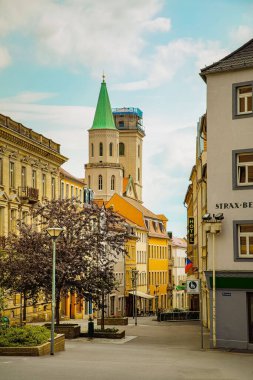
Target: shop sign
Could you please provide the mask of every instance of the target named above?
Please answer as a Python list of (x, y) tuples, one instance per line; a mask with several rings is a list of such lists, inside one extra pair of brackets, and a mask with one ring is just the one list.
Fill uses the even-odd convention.
[(189, 217), (188, 220), (188, 243), (191, 245), (195, 244), (194, 243), (194, 217)]

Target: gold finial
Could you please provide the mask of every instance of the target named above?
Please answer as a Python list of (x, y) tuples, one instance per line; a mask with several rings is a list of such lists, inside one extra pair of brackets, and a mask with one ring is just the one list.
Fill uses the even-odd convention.
[(103, 70), (102, 80), (103, 78), (102, 82), (105, 83), (105, 75)]

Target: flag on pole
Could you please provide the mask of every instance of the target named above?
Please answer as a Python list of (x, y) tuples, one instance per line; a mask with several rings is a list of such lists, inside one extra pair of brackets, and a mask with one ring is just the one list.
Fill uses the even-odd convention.
[(186, 261), (185, 269), (185, 273), (189, 273), (187, 272), (192, 268), (193, 264), (191, 260), (187, 258)]

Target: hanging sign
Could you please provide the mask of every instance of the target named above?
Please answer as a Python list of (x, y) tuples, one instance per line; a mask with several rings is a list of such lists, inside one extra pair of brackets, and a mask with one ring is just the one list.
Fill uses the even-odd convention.
[(194, 243), (194, 217), (189, 217), (188, 220), (188, 244), (193, 245)]

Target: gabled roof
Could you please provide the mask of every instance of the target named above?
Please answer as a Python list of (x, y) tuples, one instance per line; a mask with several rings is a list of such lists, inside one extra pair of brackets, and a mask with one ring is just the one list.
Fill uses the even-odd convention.
[(172, 237), (172, 245), (175, 246), (183, 248), (187, 248), (187, 242), (185, 238), (182, 238)]
[(93, 122), (91, 129), (117, 129), (115, 126), (114, 119), (112, 113), (110, 102), (107, 90), (106, 83), (103, 76), (103, 81), (102, 81), (98, 100), (96, 108), (96, 110)]
[(60, 170), (61, 178), (67, 178), (73, 181), (77, 182), (82, 185), (84, 186), (84, 181), (81, 179), (79, 179), (71, 174), (61, 167), (60, 166), (59, 172)]
[(137, 201), (138, 199), (138, 197), (135, 186), (133, 179), (131, 175), (128, 176), (130, 177), (124, 177), (123, 180), (123, 190), (122, 192), (124, 196), (136, 199)]
[(246, 69), (252, 67), (253, 67), (253, 39), (252, 39), (239, 48), (222, 59), (202, 69), (200, 74), (203, 79), (206, 80), (206, 74), (210, 74), (220, 72), (224, 72), (242, 69)]

